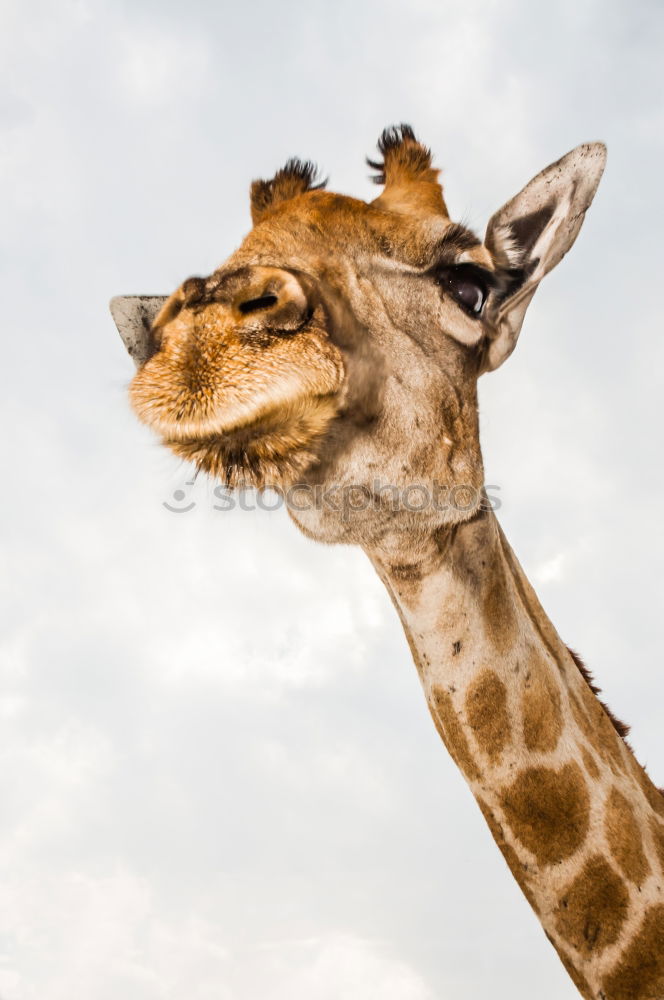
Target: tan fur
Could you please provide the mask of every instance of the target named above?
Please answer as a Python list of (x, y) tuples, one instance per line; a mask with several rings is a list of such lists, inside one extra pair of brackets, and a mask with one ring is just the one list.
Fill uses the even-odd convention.
[[(596, 1000), (647, 1000), (664, 996), (663, 799), (623, 740), (626, 729), (606, 710), (583, 663), (561, 642), (484, 500), (477, 406), (477, 377), (502, 363), (516, 344), (528, 303), (542, 278), (572, 246), (600, 179), (606, 150), (599, 144), (582, 145), (545, 170), (491, 218), (484, 241), (450, 220), (432, 155), (406, 125), (383, 133), (374, 167), (385, 190), (370, 204), (322, 190), (313, 165), (292, 160), (270, 180), (253, 182), (251, 200), (254, 227), (238, 249), (213, 275), (187, 279), (164, 304), (146, 340), (127, 340), (141, 365), (130, 390), (135, 411), (175, 453), (229, 484), (314, 491), (329, 489), (369, 498), (363, 508), (327, 508), (313, 501), (289, 509), (302, 532), (318, 540), (357, 543), (366, 551), (398, 610), (437, 730), (470, 785), (503, 856), (582, 996)], [(403, 501), (404, 492), (414, 486), (439, 499), (417, 510)], [(441, 497), (457, 496), (457, 503), (438, 503)]]

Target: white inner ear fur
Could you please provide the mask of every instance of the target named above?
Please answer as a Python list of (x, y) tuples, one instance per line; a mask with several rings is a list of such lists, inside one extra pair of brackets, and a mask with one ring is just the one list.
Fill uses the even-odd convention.
[(496, 247), (504, 257), (506, 262), (509, 267), (517, 267), (523, 256), (523, 251), (515, 237), (513, 236), (511, 228), (508, 223), (495, 225), (493, 232), (494, 242)]
[(537, 266), (528, 280), (529, 284), (533, 284), (541, 280), (548, 270), (547, 266), (559, 228), (565, 222), (568, 217), (572, 202), (571, 193), (569, 192), (558, 200), (554, 213), (539, 236), (535, 244), (528, 255), (530, 259), (539, 258)]

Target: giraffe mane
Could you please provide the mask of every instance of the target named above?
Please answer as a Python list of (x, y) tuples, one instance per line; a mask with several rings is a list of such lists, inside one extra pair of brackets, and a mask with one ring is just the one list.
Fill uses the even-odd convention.
[[(595, 684), (593, 674), (587, 667), (581, 657), (569, 645), (567, 649), (575, 664), (592, 692), (597, 698), (617, 733), (623, 740), (629, 749), (633, 750), (627, 738), (632, 727), (618, 718), (604, 701), (598, 697), (602, 689)], [(658, 788), (659, 793), (664, 797), (664, 788)]]
[(568, 646), (567, 648), (574, 662), (593, 694), (597, 696), (599, 701), (619, 736), (627, 743), (627, 737), (631, 729), (630, 725), (624, 722), (617, 717), (603, 700), (598, 697), (602, 689), (596, 685), (593, 675), (580, 656), (573, 649)]

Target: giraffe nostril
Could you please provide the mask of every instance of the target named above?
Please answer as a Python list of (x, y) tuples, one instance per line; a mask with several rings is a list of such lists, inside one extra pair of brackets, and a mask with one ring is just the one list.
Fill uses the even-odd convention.
[(273, 294), (268, 294), (245, 301), (239, 304), (238, 308), (241, 313), (245, 315), (250, 313), (257, 312), (268, 309), (277, 304), (278, 300), (277, 296)]
[(276, 269), (257, 266), (238, 271), (227, 279), (226, 301), (230, 303), (239, 329), (247, 331), (269, 330), (273, 333), (294, 332), (302, 327), (308, 312), (308, 299), (303, 287), (296, 277), (288, 272)]

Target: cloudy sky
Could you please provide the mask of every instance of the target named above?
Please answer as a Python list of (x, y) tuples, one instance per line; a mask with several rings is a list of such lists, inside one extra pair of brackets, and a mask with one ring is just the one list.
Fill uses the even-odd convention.
[[(436, 737), (392, 607), (361, 552), (316, 546), (299, 535), (283, 513), (217, 512), (211, 486), (188, 487), (189, 470), (160, 449), (129, 413), (125, 392), (132, 370), (106, 308), (114, 293), (170, 292), (184, 276), (211, 271), (236, 246), (249, 226), (247, 190), (251, 177), (269, 175), (291, 154), (317, 159), (337, 190), (372, 197), (363, 160), (385, 124), (408, 120), (435, 151), (452, 213), (478, 228), (537, 171), (581, 141), (604, 139), (610, 150), (605, 178), (573, 252), (539, 290), (513, 359), (481, 384), (482, 434), (489, 482), (500, 486), (502, 524), (558, 629), (594, 668), (612, 706), (633, 725), (633, 745), (657, 781), (664, 782), (662, 614), (662, 266), (664, 131), (662, 61), (664, 13), (656, 1), (566, 0), (547, 6), (524, 0), (363, 0), (256, 2), (145, 0), (3, 0), (0, 4), (0, 239), (3, 333), (0, 782), (0, 1000), (478, 1000), (572, 1000), (575, 992), (489, 837), (472, 798)], [(184, 514), (166, 510), (178, 488), (196, 505)]]

